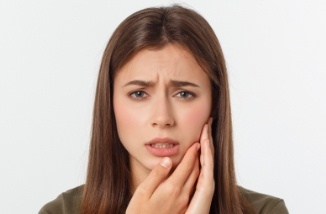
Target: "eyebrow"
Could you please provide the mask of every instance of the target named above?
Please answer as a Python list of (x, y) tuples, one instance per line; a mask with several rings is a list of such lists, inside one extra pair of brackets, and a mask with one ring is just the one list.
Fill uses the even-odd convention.
[[(134, 80), (130, 81), (123, 86), (124, 87), (131, 85), (134, 85), (146, 87), (150, 87), (154, 85), (154, 82), (150, 81), (137, 80)], [(185, 86), (200, 87), (196, 84), (191, 82), (185, 81), (171, 80), (169, 84), (170, 85), (174, 87), (183, 87)]]
[(154, 85), (154, 82), (150, 81), (137, 80), (133, 80), (131, 81), (130, 81), (123, 86), (124, 87), (125, 87), (129, 85), (136, 85), (138, 86), (149, 87)]
[(170, 83), (172, 86), (176, 87), (191, 86), (196, 87), (200, 87), (196, 84), (191, 82), (185, 81), (171, 80)]

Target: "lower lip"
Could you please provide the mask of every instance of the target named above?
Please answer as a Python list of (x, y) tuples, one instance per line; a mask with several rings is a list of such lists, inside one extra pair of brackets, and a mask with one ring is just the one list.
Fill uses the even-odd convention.
[(176, 144), (172, 147), (168, 148), (155, 148), (150, 145), (146, 145), (147, 150), (153, 155), (155, 156), (162, 157), (166, 157), (173, 156), (177, 154), (179, 150), (179, 146), (180, 145)]

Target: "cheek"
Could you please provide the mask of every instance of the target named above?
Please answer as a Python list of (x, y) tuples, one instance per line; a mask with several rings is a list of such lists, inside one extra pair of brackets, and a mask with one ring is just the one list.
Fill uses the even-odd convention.
[(125, 105), (123, 101), (118, 99), (114, 99), (114, 112), (116, 120), (117, 130), (118, 128), (118, 134), (121, 141), (124, 142), (125, 139), (123, 139), (128, 137), (128, 135), (132, 135), (133, 134), (129, 132), (132, 132), (137, 125), (135, 121), (137, 121), (137, 114), (129, 108), (128, 109), (128, 105)]
[(207, 120), (209, 116), (209, 115), (208, 111), (203, 110), (203, 108), (199, 107), (192, 109), (189, 111), (188, 111), (186, 116), (189, 123), (196, 124), (201, 123), (203, 125)]
[(146, 115), (146, 111), (142, 108), (136, 107), (132, 105), (121, 95), (120, 96), (115, 98), (113, 104), (114, 108), (114, 112), (116, 120), (118, 135), (122, 143), (127, 143), (135, 140), (141, 138), (145, 130), (144, 131), (144, 126)]
[(201, 105), (199, 105), (192, 108), (185, 112), (184, 116), (183, 114), (184, 120), (184, 125), (187, 132), (191, 138), (192, 142), (199, 141), (201, 132), (204, 125), (207, 121), (210, 115), (210, 107)]

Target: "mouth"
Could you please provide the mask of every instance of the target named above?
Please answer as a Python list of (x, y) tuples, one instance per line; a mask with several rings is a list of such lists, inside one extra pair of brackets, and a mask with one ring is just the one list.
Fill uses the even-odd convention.
[(177, 141), (167, 138), (156, 138), (147, 143), (145, 145), (147, 149), (152, 155), (160, 157), (166, 157), (173, 156), (177, 154), (179, 150), (179, 144)]
[(154, 144), (150, 144), (148, 145), (154, 148), (160, 149), (171, 148), (175, 146), (177, 144), (167, 143), (152, 143)]

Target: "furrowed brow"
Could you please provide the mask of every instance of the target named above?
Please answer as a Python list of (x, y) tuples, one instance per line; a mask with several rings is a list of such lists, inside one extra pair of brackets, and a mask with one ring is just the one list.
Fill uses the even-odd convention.
[(124, 87), (131, 85), (134, 85), (146, 87), (150, 87), (154, 85), (155, 84), (151, 81), (135, 80), (131, 80), (133, 81), (130, 81), (123, 86)]
[(186, 86), (199, 87), (197, 84), (191, 82), (185, 81), (171, 80), (170, 83), (172, 86), (177, 87), (182, 87)]

